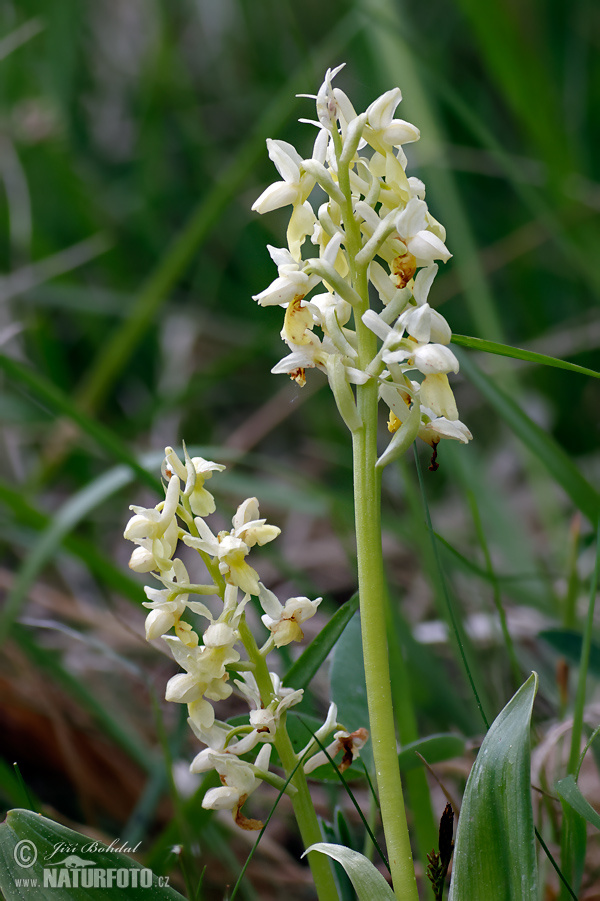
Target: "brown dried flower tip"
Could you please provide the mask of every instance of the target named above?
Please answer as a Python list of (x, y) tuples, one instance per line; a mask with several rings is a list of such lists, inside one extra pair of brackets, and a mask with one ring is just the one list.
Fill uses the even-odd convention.
[(407, 251), (404, 255), (398, 256), (392, 261), (391, 269), (395, 278), (396, 286), (400, 289), (405, 287), (416, 272), (416, 257), (411, 253)]

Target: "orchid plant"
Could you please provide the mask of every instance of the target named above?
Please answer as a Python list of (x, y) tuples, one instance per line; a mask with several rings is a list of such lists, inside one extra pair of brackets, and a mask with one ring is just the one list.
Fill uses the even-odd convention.
[[(289, 142), (268, 140), (268, 153), (282, 177), (263, 192), (252, 208), (260, 214), (291, 205), (286, 248), (267, 248), (279, 272), (273, 283), (254, 297), (260, 306), (278, 305), (285, 311), (281, 335), (289, 351), (272, 369), (305, 385), (308, 370), (319, 369), (326, 375), (340, 416), (351, 433), (354, 463), (356, 535), (364, 663), (377, 786), (395, 897), (410, 901), (418, 898), (400, 779), (390, 684), (384, 603), (385, 585), (381, 545), (380, 496), (382, 470), (420, 438), (432, 447), (432, 469), (442, 438), (466, 443), (473, 437), (460, 418), (448, 377), (460, 367), (450, 347), (451, 327), (427, 300), (440, 263), (450, 259), (444, 228), (428, 210), (423, 181), (407, 175), (403, 145), (419, 140), (417, 127), (393, 115), (402, 98), (399, 88), (389, 90), (358, 115), (346, 94), (332, 83), (342, 66), (328, 71), (316, 97), (316, 120), (304, 120), (318, 129), (311, 156), (305, 159)], [(190, 764), (192, 772), (217, 771), (222, 785), (205, 793), (204, 807), (231, 810), (236, 823), (244, 829), (259, 829), (263, 824), (241, 812), (248, 798), (264, 780), (290, 794), (320, 900), (338, 898), (328, 860), (318, 852), (322, 837), (305, 776), (326, 759), (322, 744), (333, 734), (327, 753), (331, 758), (343, 750), (345, 766), (359, 753), (369, 734), (365, 727), (348, 734), (331, 704), (325, 721), (303, 749), (295, 752), (286, 728), (286, 713), (302, 699), (302, 691), (283, 686), (265, 658), (275, 649), (303, 639), (302, 624), (317, 611), (321, 598), (296, 597), (282, 602), (263, 584), (247, 559), (252, 549), (275, 540), (280, 530), (260, 517), (257, 498), (245, 499), (233, 517), (232, 529), (214, 534), (205, 519), (215, 511), (215, 500), (204, 484), (224, 466), (185, 453), (183, 461), (168, 447), (162, 469), (166, 498), (153, 509), (135, 507), (124, 536), (137, 544), (129, 564), (134, 571), (152, 573), (161, 588), (147, 587), (147, 639), (163, 638), (183, 672), (168, 681), (166, 699), (187, 705), (191, 729), (204, 747)], [(247, 725), (230, 725), (216, 717), (213, 704), (228, 698), (235, 689), (250, 705)], [(205, 582), (193, 581), (177, 551), (179, 541), (198, 553), (206, 573)], [(244, 614), (251, 597), (259, 600), (266, 635), (257, 641)], [(380, 403), (386, 412), (389, 440), (383, 450), (378, 449)], [(284, 776), (270, 771), (271, 747), (276, 747)], [(206, 623), (201, 635), (188, 620), (193, 613)], [(195, 597), (220, 599), (217, 610)], [(319, 206), (310, 202), (318, 194)]]

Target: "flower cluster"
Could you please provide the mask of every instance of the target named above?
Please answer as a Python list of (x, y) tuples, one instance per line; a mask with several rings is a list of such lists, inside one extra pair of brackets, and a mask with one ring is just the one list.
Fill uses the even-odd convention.
[[(305, 159), (286, 141), (267, 140), (268, 152), (282, 179), (269, 186), (255, 202), (252, 209), (262, 214), (291, 204), (292, 211), (287, 232), (288, 248), (268, 247), (279, 276), (254, 298), (261, 306), (278, 305), (286, 310), (281, 335), (290, 351), (271, 371), (288, 374), (302, 387), (306, 382), (306, 369), (317, 367), (327, 375), (340, 413), (351, 431), (362, 427), (351, 386), (377, 380), (380, 398), (389, 409), (388, 430), (394, 434), (378, 465), (386, 465), (418, 436), (434, 448), (442, 437), (466, 443), (473, 437), (460, 419), (447, 374), (458, 371), (459, 363), (449, 347), (451, 332), (447, 322), (427, 301), (440, 261), (446, 262), (451, 256), (445, 244), (445, 228), (430, 214), (425, 199), (425, 185), (416, 177), (407, 177), (403, 145), (420, 139), (417, 127), (393, 116), (402, 96), (398, 88), (386, 92), (358, 116), (346, 94), (331, 83), (342, 66), (328, 71), (316, 97), (317, 135), (311, 158)], [(309, 199), (314, 187), (319, 186), (329, 198), (315, 210)], [(369, 288), (379, 299), (378, 310), (370, 309)], [(318, 252), (306, 253), (304, 249), (308, 238)], [(380, 341), (361, 339), (366, 329)]]
[[(280, 529), (260, 517), (257, 498), (245, 499), (233, 517), (231, 530), (214, 533), (204, 519), (216, 510), (213, 496), (205, 487), (205, 482), (226, 467), (198, 457), (190, 458), (184, 446), (184, 462), (167, 446), (162, 469), (166, 498), (151, 509), (134, 506), (123, 536), (136, 544), (128, 566), (139, 573), (151, 573), (161, 588), (146, 587), (146, 639), (163, 638), (182, 672), (172, 677), (166, 687), (166, 700), (187, 704), (190, 728), (206, 747), (196, 756), (189, 769), (198, 774), (215, 768), (223, 785), (207, 792), (202, 805), (207, 808), (232, 810), (235, 821), (244, 829), (261, 828), (262, 824), (240, 813), (245, 800), (264, 779), (281, 788), (285, 781), (269, 771), (270, 751), (288, 709), (301, 701), (303, 692), (283, 686), (276, 673), (269, 673), (263, 660), (272, 649), (303, 639), (301, 624), (314, 615), (322, 599), (290, 598), (283, 604), (262, 583), (246, 559), (254, 545), (264, 545), (279, 536)], [(228, 698), (235, 688), (250, 706), (249, 724), (232, 726), (215, 718), (213, 703)], [(263, 609), (262, 621), (269, 634), (260, 651), (251, 636), (244, 637), (244, 610), (253, 595)], [(184, 561), (175, 555), (179, 541), (197, 552), (210, 579), (205, 583), (192, 582)], [(337, 712), (332, 704), (325, 726), (316, 734), (321, 740), (336, 728)], [(216, 616), (204, 601), (189, 599), (194, 597), (213, 597), (220, 610)], [(255, 672), (261, 664), (265, 678), (260, 690)], [(298, 755), (299, 760), (316, 748), (313, 743)], [(253, 763), (242, 758), (259, 748)], [(203, 620), (208, 624), (199, 631), (197, 624)], [(241, 659), (244, 648), (248, 659)]]

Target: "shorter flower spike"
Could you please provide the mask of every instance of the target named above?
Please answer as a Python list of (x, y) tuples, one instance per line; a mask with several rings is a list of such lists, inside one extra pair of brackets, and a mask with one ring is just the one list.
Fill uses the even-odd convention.
[[(280, 729), (284, 728), (287, 711), (301, 702), (304, 690), (283, 686), (278, 675), (267, 671), (261, 680), (262, 695), (253, 671), (272, 649), (303, 638), (301, 624), (314, 615), (322, 599), (290, 598), (284, 605), (259, 582), (258, 574), (246, 561), (251, 549), (271, 543), (281, 531), (260, 516), (258, 501), (254, 496), (243, 501), (232, 518), (232, 529), (215, 534), (203, 518), (215, 511), (215, 499), (204, 487), (205, 481), (226, 467), (199, 457), (190, 457), (184, 445), (184, 461), (167, 446), (161, 472), (165, 481), (165, 499), (152, 508), (132, 507), (134, 514), (125, 528), (125, 537), (137, 544), (129, 564), (133, 570), (151, 573), (161, 587), (146, 587), (146, 639), (151, 641), (161, 637), (181, 670), (170, 678), (166, 686), (165, 700), (187, 705), (189, 726), (205, 748), (195, 755), (190, 768), (194, 774), (216, 769), (222, 784), (206, 793), (202, 806), (212, 809), (230, 809), (237, 825), (246, 830), (262, 829), (262, 822), (245, 817), (241, 807), (263, 780), (293, 796), (299, 789), (269, 769), (270, 751)], [(249, 643), (245, 609), (252, 595), (259, 596), (264, 612), (263, 620), (271, 635), (260, 652), (254, 643), (246, 647), (247, 659), (242, 659), (242, 634)], [(231, 726), (215, 717), (215, 704), (230, 697), (236, 689), (250, 707), (247, 724)], [(198, 552), (198, 562), (207, 570), (210, 577), (206, 584), (193, 581), (184, 562), (176, 555), (178, 540)], [(336, 726), (327, 722), (323, 738)], [(248, 762), (246, 755), (256, 753), (254, 763)]]

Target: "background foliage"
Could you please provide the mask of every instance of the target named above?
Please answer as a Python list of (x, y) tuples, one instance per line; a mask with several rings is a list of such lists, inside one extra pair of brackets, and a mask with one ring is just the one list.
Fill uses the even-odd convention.
[[(504, 342), (598, 369), (599, 226), (598, 105), (600, 101), (599, 8), (590, 0), (571, 5), (505, 0), (443, 2), (240, 0), (106, 0), (86, 5), (73, 0), (7, 0), (0, 9), (0, 283), (2, 506), (0, 513), (2, 612), (0, 797), (5, 808), (29, 805), (10, 765), (16, 759), (30, 793), (50, 814), (105, 835), (143, 839), (148, 864), (165, 871), (178, 863), (167, 849), (182, 842), (181, 867), (204, 875), (204, 897), (221, 898), (249, 850), (244, 838), (203, 810), (185, 771), (193, 750), (179, 711), (161, 709), (170, 662), (143, 642), (142, 581), (128, 575), (122, 532), (130, 503), (155, 504), (160, 450), (186, 442), (231, 465), (218, 498), (225, 510), (256, 493), (269, 519), (284, 529), (260, 575), (276, 591), (325, 595), (328, 614), (352, 595), (354, 583), (349, 443), (320, 374), (311, 372), (304, 390), (268, 373), (282, 353), (280, 310), (258, 310), (251, 298), (274, 278), (265, 243), (281, 245), (285, 211), (257, 218), (249, 207), (274, 174), (263, 144), (267, 136), (286, 139), (308, 154), (313, 130), (295, 121), (311, 108), (294, 94), (315, 92), (327, 66), (348, 62), (339, 82), (361, 110), (386, 89), (400, 84), (405, 98), (397, 113), (422, 128), (422, 140), (408, 147), (410, 172), (427, 182), (429, 208), (446, 225), (452, 258), (436, 281), (432, 297), (457, 333)], [(419, 449), (440, 566), (431, 543), (413, 459), (386, 473), (384, 520), (394, 616), (389, 639), (405, 646), (418, 712), (417, 737), (450, 730), (477, 744), (484, 730), (448, 623), (451, 602), (483, 707), (490, 721), (533, 668), (540, 674), (533, 781), (552, 793), (572, 704), (572, 657), (577, 657), (593, 555), (591, 520), (598, 511), (600, 389), (593, 378), (465, 349), (456, 391), (461, 416), (476, 437), (470, 447), (442, 446), (439, 472), (427, 472), (428, 449)], [(244, 882), (245, 895), (311, 897), (285, 809), (261, 844), (262, 861)], [(536, 817), (550, 847), (557, 847), (561, 806), (536, 794)], [(473, 754), (435, 765), (438, 776), (459, 800)], [(323, 711), (329, 689), (325, 672), (315, 681), (306, 711)], [(595, 897), (597, 851), (592, 843), (581, 897)], [(589, 682), (587, 720), (595, 727), (597, 659)], [(600, 789), (592, 764), (580, 779), (592, 803)], [(501, 637), (499, 606), (503, 605), (514, 649)], [(433, 779), (430, 784), (436, 817), (446, 802)], [(332, 816), (329, 789), (320, 789), (323, 815)], [(161, 761), (166, 751), (174, 764), (176, 789)], [(474, 361), (492, 377), (485, 384), (471, 366)]]

